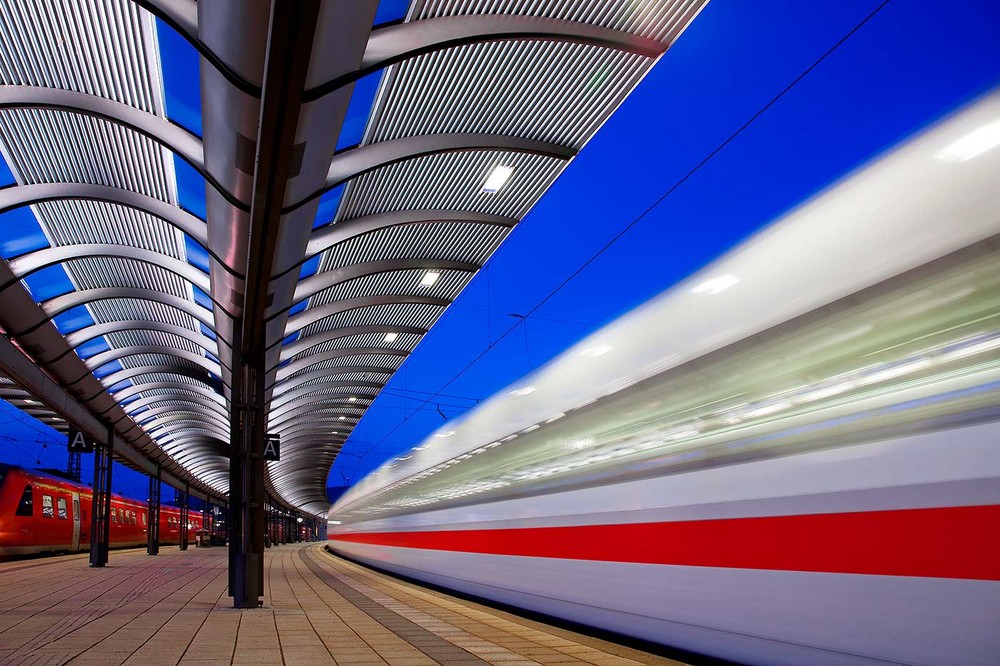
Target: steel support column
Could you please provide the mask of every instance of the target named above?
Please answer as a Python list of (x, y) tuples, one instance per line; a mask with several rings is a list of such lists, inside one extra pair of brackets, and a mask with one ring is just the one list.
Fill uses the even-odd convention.
[(147, 519), (147, 555), (158, 555), (159, 550), (160, 532), (161, 483), (161, 468), (157, 464), (155, 476), (150, 474), (149, 481), (149, 489)]
[(114, 435), (114, 427), (108, 424), (105, 442), (96, 444), (94, 454), (94, 472), (91, 511), (90, 557), (89, 561), (90, 567), (104, 567), (108, 561), (110, 526), (109, 520), (111, 507), (112, 457)]
[(246, 278), (242, 315), (233, 335), (232, 427), (230, 445), (230, 482), (231, 522), (229, 590), (236, 608), (252, 608), (260, 605), (263, 594), (263, 554), (265, 528), (265, 469), (263, 454), (267, 418), (265, 398), (267, 336), (266, 315), (271, 289), (271, 276), (278, 239), (287, 183), (292, 174), (292, 156), (313, 40), (319, 14), (319, 0), (277, 0), (272, 3), (268, 32), (263, 91), (259, 114), (246, 266), (239, 267)]
[(189, 487), (187, 485), (181, 494), (180, 521), (180, 550), (185, 551), (188, 549), (189, 535), (189, 524), (190, 520), (189, 507)]
[(259, 606), (263, 591), (263, 557), (265, 522), (265, 501), (263, 443), (263, 382), (254, 366), (245, 365), (240, 373), (242, 381), (242, 395), (249, 399), (236, 407), (237, 415), (233, 422), (234, 438), (230, 459), (230, 515), (229, 590), (236, 608), (251, 608)]

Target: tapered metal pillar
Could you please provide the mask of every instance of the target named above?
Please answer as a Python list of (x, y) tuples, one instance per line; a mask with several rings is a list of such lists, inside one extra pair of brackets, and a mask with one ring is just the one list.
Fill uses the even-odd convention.
[(161, 483), (161, 468), (157, 464), (155, 476), (151, 475), (149, 479), (147, 542), (147, 555), (157, 555), (159, 551), (160, 531)]
[(91, 510), (91, 542), (89, 563), (91, 567), (104, 567), (108, 561), (110, 526), (109, 520), (111, 504), (112, 461), (112, 452), (114, 432), (113, 426), (108, 425), (106, 441), (102, 443), (96, 443), (94, 455), (94, 474)]
[(263, 593), (263, 554), (265, 525), (264, 443), (266, 434), (265, 381), (268, 343), (267, 314), (273, 294), (271, 287), (272, 271), (282, 229), (282, 213), (288, 181), (294, 176), (293, 156), (313, 41), (320, 14), (320, 0), (277, 0), (271, 3), (262, 89), (257, 126), (256, 151), (250, 204), (245, 264), (239, 267), (245, 278), (241, 310), (232, 338), (233, 362), (230, 455), (230, 593), (237, 608), (258, 607)]

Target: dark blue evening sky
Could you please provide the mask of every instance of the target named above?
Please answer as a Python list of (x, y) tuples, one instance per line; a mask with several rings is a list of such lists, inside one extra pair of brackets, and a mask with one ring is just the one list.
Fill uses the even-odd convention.
[[(925, 0), (848, 0), (826, 3), (791, 0), (713, 0), (542, 199), (405, 362), (348, 440), (330, 475), (330, 485), (354, 483), (388, 457), (414, 445), (449, 418), (453, 418), (545, 362), (587, 334), (687, 276), (810, 197), (896, 143), (1000, 85), (1000, 5), (990, 0), (958, 0), (942, 14), (940, 2)], [(201, 132), (197, 54), (162, 23), (158, 27), (169, 119), (197, 134)], [(2, 402), (0, 460), (31, 466), (65, 466), (65, 439)], [(21, 209), (0, 215), (0, 253), (7, 259), (48, 245), (29, 209)], [(337, 147), (346, 148), (359, 142), (379, 79), (373, 74), (358, 85)], [(180, 205), (203, 218), (205, 181), (184, 162), (175, 159)], [(40, 301), (71, 288), (61, 267), (29, 278), (29, 287)], [(145, 477), (117, 468), (115, 489), (145, 498)], [(397, 21), (406, 14), (406, 0), (382, 0), (375, 24)], [(81, 307), (56, 320), (63, 332), (88, 324), (89, 314)], [(328, 222), (338, 207), (340, 190), (324, 195), (316, 224)], [(204, 267), (208, 259), (203, 249), (188, 241), (191, 263)], [(0, 187), (14, 181), (0, 159)], [(102, 351), (100, 341), (84, 351), (85, 356)]]

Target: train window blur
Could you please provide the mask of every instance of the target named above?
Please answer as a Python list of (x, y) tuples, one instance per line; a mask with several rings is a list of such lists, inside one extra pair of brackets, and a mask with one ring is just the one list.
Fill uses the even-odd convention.
[(66, 498), (60, 497), (57, 500), (57, 517), (60, 519), (68, 519), (68, 508)]
[(49, 495), (42, 495), (42, 516), (49, 518), (54, 518), (53, 497)]
[(136, 512), (134, 511), (130, 511), (130, 524), (133, 525), (137, 524)]
[(147, 515), (144, 511), (141, 515), (142, 524), (143, 526), (147, 526)]
[(73, 508), (74, 516), (80, 517), (80, 504), (79, 499), (75, 498), (74, 497), (73, 504)]
[(702, 468), (723, 461), (815, 450), (887, 436), (883, 433), (928, 429), (985, 417), (995, 401), (994, 387), (1000, 376), (1000, 249), (985, 245), (884, 284), (877, 289), (827, 307), (772, 334), (749, 339), (702, 360), (651, 377), (534, 429), (522, 431), (512, 448), (498, 440), (383, 488), (353, 506), (344, 517), (355, 518), (478, 501), (516, 491), (532, 492), (576, 482), (586, 470), (588, 482), (646, 475), (653, 470)]
[(110, 515), (111, 521), (112, 523), (116, 523), (118, 522), (117, 517), (117, 510), (113, 508), (112, 509)]
[(27, 516), (29, 517), (33, 515), (33, 490), (31, 484), (26, 484), (17, 508), (15, 512), (15, 516)]

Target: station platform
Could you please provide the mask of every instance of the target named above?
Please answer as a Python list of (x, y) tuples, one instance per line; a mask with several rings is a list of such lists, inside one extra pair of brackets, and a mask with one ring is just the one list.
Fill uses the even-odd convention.
[(86, 554), (0, 563), (0, 664), (354, 664), (388, 664), (392, 666), (499, 664), (505, 666), (528, 664), (681, 664), (676, 661), (527, 619), (396, 579), (331, 555), (321, 543), (279, 545), (267, 550), (264, 608), (251, 610), (234, 610), (227, 594), (226, 548), (189, 549), (163, 548), (159, 556), (148, 557), (143, 550), (113, 551), (108, 568), (90, 569)]

